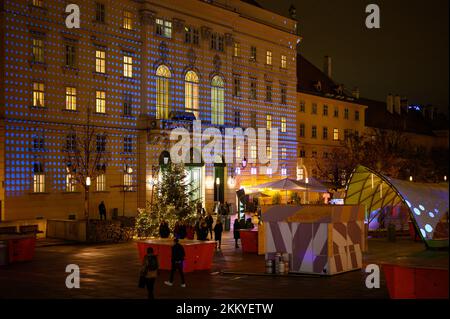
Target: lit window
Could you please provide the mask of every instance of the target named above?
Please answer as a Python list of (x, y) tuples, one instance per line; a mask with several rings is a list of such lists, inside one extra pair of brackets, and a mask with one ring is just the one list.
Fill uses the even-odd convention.
[(33, 178), (33, 191), (36, 193), (40, 193), (45, 192), (45, 174), (41, 173), (34, 173)]
[(266, 117), (266, 128), (269, 132), (272, 128), (272, 116), (269, 114), (267, 114)]
[(123, 96), (123, 112), (125, 116), (132, 116), (132, 94), (130, 93), (124, 93)]
[(240, 159), (241, 157), (241, 147), (238, 145), (237, 144), (235, 151), (236, 149), (236, 159)]
[(313, 125), (312, 127), (311, 136), (313, 138), (317, 138), (317, 126)]
[(281, 84), (281, 104), (287, 104), (287, 88), (285, 84)]
[(38, 7), (43, 7), (43, 0), (33, 0), (32, 3), (33, 6)]
[(266, 174), (268, 175), (272, 175), (273, 173), (272, 167), (266, 167)]
[(234, 76), (233, 79), (233, 96), (238, 97), (240, 96), (240, 78), (238, 76)]
[(66, 177), (66, 192), (74, 192), (75, 190), (75, 186), (76, 182), (74, 178), (71, 174), (67, 174)]
[(303, 180), (304, 178), (304, 169), (302, 168), (297, 168), (297, 180)]
[(236, 175), (240, 175), (241, 173), (241, 168), (240, 167), (236, 167), (235, 171)]
[(268, 159), (272, 159), (272, 147), (270, 146), (266, 146), (266, 155)]
[(133, 181), (132, 174), (128, 173), (124, 173), (124, 184), (125, 190), (130, 191), (132, 191), (133, 190), (132, 185), (133, 185)]
[(133, 28), (133, 16), (132, 12), (125, 10), (123, 12), (123, 28), (128, 30), (132, 30)]
[(214, 76), (211, 82), (211, 123), (214, 124), (223, 125), (224, 123), (224, 82), (221, 76)]
[(96, 91), (96, 112), (99, 113), (105, 113), (106, 111), (106, 92), (104, 91)]
[(253, 46), (251, 48), (250, 56), (250, 60), (254, 62), (255, 62), (257, 58), (257, 53), (256, 48), (257, 47)]
[(37, 38), (33, 38), (32, 41), (33, 61), (33, 62), (44, 63), (44, 43), (43, 39)]
[(157, 20), (156, 18), (156, 34), (167, 38), (171, 38), (172, 36), (172, 22), (170, 21), (158, 18)]
[(287, 149), (284, 147), (282, 147), (281, 150), (281, 157), (284, 161), (287, 157)]
[(257, 146), (255, 145), (251, 145), (250, 150), (250, 158), (252, 159), (256, 159), (257, 157)]
[(256, 100), (257, 98), (257, 82), (256, 78), (250, 78), (250, 99)]
[(305, 137), (305, 124), (301, 123), (299, 126), (299, 136), (301, 137)]
[(282, 117), (281, 120), (281, 132), (286, 132), (287, 128), (286, 119), (286, 117)]
[(239, 57), (240, 55), (240, 43), (236, 42), (235, 42), (233, 46), (233, 57)]
[(156, 119), (168, 119), (169, 113), (169, 82), (171, 77), (171, 73), (168, 67), (164, 65), (160, 65), (156, 72)]
[(45, 107), (45, 100), (44, 83), (34, 82), (33, 85), (33, 106), (36, 107)]
[(281, 67), (282, 69), (286, 69), (287, 67), (287, 56), (285, 55), (281, 55)]
[(323, 133), (322, 138), (325, 140), (329, 139), (328, 138), (328, 129), (327, 127), (323, 127)]
[(99, 191), (105, 191), (106, 189), (106, 174), (102, 173), (103, 174), (98, 175), (96, 179), (96, 190)]
[(66, 87), (66, 110), (70, 110), (75, 111), (77, 107), (77, 92), (75, 87)]
[(198, 75), (192, 71), (187, 71), (185, 78), (185, 108), (186, 112), (192, 112), (197, 120), (199, 118), (199, 90), (198, 86), (199, 80)]
[(287, 176), (287, 168), (283, 167), (282, 169), (281, 167), (281, 175), (283, 176)]
[(257, 173), (257, 168), (256, 167), (252, 167), (251, 169), (251, 173), (252, 175), (256, 175)]
[(65, 65), (68, 67), (72, 67), (73, 69), (76, 65), (76, 48), (74, 45), (70, 44), (66, 44), (65, 49)]
[(102, 50), (96, 50), (96, 72), (99, 73), (105, 73), (106, 71), (106, 52)]
[(272, 65), (272, 51), (266, 51), (266, 64), (268, 65)]
[(335, 141), (339, 140), (339, 129), (335, 128), (334, 127), (333, 134), (333, 140)]
[(96, 5), (96, 21), (99, 22), (104, 23), (105, 21), (105, 5), (101, 3), (97, 2)]
[(129, 77), (130, 79), (133, 75), (133, 60), (132, 56), (126, 55), (124, 55), (123, 58), (123, 73), (124, 77)]

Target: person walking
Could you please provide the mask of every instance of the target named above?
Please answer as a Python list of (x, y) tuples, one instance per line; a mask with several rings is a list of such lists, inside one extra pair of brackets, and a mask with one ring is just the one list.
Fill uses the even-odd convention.
[(143, 263), (141, 269), (141, 278), (144, 278), (144, 287), (146, 287), (148, 292), (148, 299), (154, 299), (154, 287), (158, 273), (159, 265), (157, 257), (154, 255), (154, 251), (152, 247), (147, 247), (147, 254), (144, 258)]
[(240, 228), (240, 223), (238, 218), (236, 218), (234, 222), (233, 229), (233, 233), (235, 241), (235, 248), (239, 248), (238, 241), (240, 238), (240, 233), (239, 231), (241, 227)]
[(205, 220), (207, 227), (207, 232), (209, 233), (211, 241), (213, 238), (212, 234), (213, 230), (213, 218), (211, 214), (212, 213), (208, 213), (207, 218), (206, 216)]
[(216, 244), (216, 248), (219, 250), (221, 250), (221, 241), (223, 229), (223, 225), (220, 219), (218, 219), (214, 227), (214, 231)]
[(104, 218), (105, 221), (106, 219), (106, 207), (104, 203), (104, 201), (100, 201), (102, 202), (100, 203), (98, 208), (99, 208), (100, 221), (101, 220)]
[(172, 262), (170, 277), (169, 281), (166, 281), (163, 283), (169, 286), (173, 286), (173, 278), (176, 271), (178, 270), (180, 274), (181, 280), (181, 287), (186, 287), (183, 270), (183, 263), (185, 255), (185, 252), (183, 247), (179, 242), (179, 241), (176, 237), (174, 240), (174, 246), (173, 244), (172, 249), (171, 264)]

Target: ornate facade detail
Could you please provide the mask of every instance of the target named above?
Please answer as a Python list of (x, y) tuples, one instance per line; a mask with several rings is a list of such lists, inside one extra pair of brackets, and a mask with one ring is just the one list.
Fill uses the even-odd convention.
[(183, 32), (185, 23), (185, 21), (177, 18), (172, 19), (173, 27), (174, 32), (178, 33)]
[(142, 25), (150, 25), (150, 26), (154, 25), (155, 21), (155, 17), (156, 13), (153, 11), (147, 9), (143, 9), (139, 11), (140, 20)]

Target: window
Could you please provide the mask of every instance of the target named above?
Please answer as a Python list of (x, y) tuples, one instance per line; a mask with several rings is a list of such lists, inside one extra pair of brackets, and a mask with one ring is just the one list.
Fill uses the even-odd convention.
[(33, 6), (38, 7), (43, 7), (43, 0), (33, 0), (32, 3)]
[(252, 159), (256, 159), (257, 157), (257, 146), (255, 145), (251, 145), (250, 148), (250, 158)]
[(272, 167), (266, 167), (266, 174), (268, 175), (272, 175), (273, 174), (273, 170)]
[(123, 93), (123, 114), (126, 116), (132, 116), (132, 94), (130, 93)]
[(287, 149), (284, 147), (282, 147), (281, 150), (281, 157), (284, 161), (287, 157)]
[(96, 179), (96, 190), (100, 192), (101, 191), (105, 191), (106, 189), (106, 174), (104, 173), (102, 173), (98, 175)]
[(238, 145), (236, 145), (236, 150), (235, 155), (236, 153), (236, 158), (237, 160), (241, 159), (241, 147)]
[(323, 155), (323, 156), (326, 160), (329, 156), (329, 153), (328, 152), (324, 152)]
[(355, 111), (355, 120), (358, 121), (359, 121), (360, 116), (359, 115), (359, 111)]
[(266, 100), (267, 102), (271, 102), (272, 100), (272, 86), (269, 82), (267, 85), (266, 83)]
[(272, 51), (267, 50), (266, 53), (266, 64), (268, 65), (272, 65)]
[(311, 137), (313, 138), (317, 138), (317, 126), (315, 125), (312, 126)]
[(224, 125), (224, 83), (222, 77), (215, 75), (211, 81), (211, 123), (213, 124)]
[(284, 132), (282, 133), (286, 132), (287, 128), (286, 117), (282, 117), (281, 120), (281, 132)]
[(257, 173), (257, 168), (255, 167), (251, 167), (251, 173), (252, 175), (256, 175)]
[(327, 105), (323, 105), (323, 116), (328, 116), (328, 106)]
[(266, 117), (266, 129), (269, 131), (271, 131), (272, 127), (272, 116), (269, 114), (267, 114)]
[(299, 157), (304, 158), (306, 157), (306, 153), (305, 149), (302, 148), (301, 150), (300, 148)]
[(45, 95), (44, 88), (45, 90), (44, 83), (36, 82), (35, 82), (33, 84), (33, 106), (36, 107), (45, 107)]
[(234, 114), (234, 123), (235, 127), (239, 127), (241, 126), (240, 119), (241, 116), (239, 111), (235, 111)]
[(33, 191), (36, 193), (41, 193), (45, 192), (45, 174), (42, 172), (34, 172), (33, 177)]
[(125, 54), (123, 57), (123, 76), (125, 77), (132, 78), (133, 74), (133, 60), (132, 56), (128, 55)]
[(312, 103), (312, 107), (311, 112), (313, 114), (317, 114), (317, 104), (316, 103)]
[(240, 85), (240, 78), (238, 76), (234, 76), (233, 79), (233, 96), (235, 97), (239, 97), (240, 95), (240, 90), (241, 92)]
[(251, 46), (250, 59), (250, 61), (256, 62), (257, 54), (256, 48), (255, 46)]
[(106, 113), (106, 92), (104, 91), (96, 91), (96, 113)]
[(74, 192), (75, 190), (75, 184), (76, 182), (74, 178), (71, 174), (67, 174), (66, 177), (66, 192)]
[(272, 159), (272, 147), (270, 146), (266, 146), (266, 153), (267, 159)]
[(344, 113), (344, 117), (345, 119), (349, 119), (349, 109), (347, 108), (345, 108)]
[(172, 22), (170, 21), (159, 18), (157, 18), (156, 21), (156, 34), (167, 38), (171, 38), (172, 36)]
[(106, 150), (106, 135), (101, 134), (96, 136), (96, 151), (99, 153), (105, 152)]
[(325, 140), (329, 139), (328, 138), (328, 129), (327, 127), (323, 127), (323, 131), (322, 138)]
[(344, 129), (344, 139), (346, 142), (349, 138), (351, 134), (351, 130), (349, 129)]
[(305, 105), (305, 101), (300, 101), (299, 107), (299, 111), (303, 113), (305, 113), (306, 109)]
[(281, 84), (281, 104), (287, 104), (287, 89), (285, 84)]
[(66, 44), (65, 47), (65, 64), (68, 68), (69, 67), (75, 68), (76, 64), (76, 47), (72, 44)]
[(334, 109), (334, 117), (337, 118), (339, 117), (339, 109), (340, 108), (336, 107)]
[(334, 127), (333, 134), (333, 140), (335, 141), (339, 140), (339, 129), (335, 128)]
[(72, 133), (66, 136), (66, 151), (75, 151), (76, 149), (76, 134)]
[(106, 52), (103, 50), (96, 50), (96, 72), (99, 73), (105, 73), (106, 71)]
[(250, 125), (251, 127), (256, 129), (257, 123), (257, 113), (255, 111), (251, 111), (250, 114)]
[(45, 141), (43, 136), (34, 136), (33, 139), (33, 150), (35, 151), (40, 150), (44, 150)]
[(224, 38), (223, 36), (216, 33), (212, 33), (214, 34), (211, 34), (211, 43), (210, 48), (217, 51), (223, 52), (224, 50)]
[(74, 87), (66, 87), (66, 110), (76, 111), (75, 110), (77, 109), (77, 89)]
[(128, 30), (132, 30), (133, 28), (133, 16), (132, 12), (125, 10), (123, 12), (123, 28)]
[(199, 79), (197, 75), (194, 71), (187, 71), (185, 78), (185, 108), (186, 112), (192, 112), (197, 119), (199, 119), (199, 91), (198, 87)]
[(297, 168), (297, 180), (303, 180), (304, 178), (304, 169), (302, 168)]
[(96, 5), (96, 21), (99, 22), (104, 23), (105, 21), (105, 5), (101, 3), (97, 2)]
[(197, 28), (189, 27), (185, 27), (185, 43), (198, 45), (199, 43), (199, 31)]
[(299, 126), (299, 136), (301, 137), (305, 137), (305, 124), (301, 123)]
[(171, 73), (168, 67), (164, 65), (160, 65), (156, 72), (156, 119), (168, 119), (169, 113), (169, 82), (171, 77)]
[(132, 191), (133, 189), (132, 187), (133, 183), (132, 174), (128, 173), (124, 173), (124, 189), (127, 191)]
[(281, 67), (282, 69), (286, 69), (287, 67), (287, 56), (285, 55), (281, 55)]
[(126, 153), (132, 153), (133, 147), (133, 141), (132, 137), (128, 136), (127, 136), (123, 138), (123, 152)]
[(236, 42), (234, 42), (233, 47), (233, 57), (239, 57), (240, 55), (240, 43)]
[(317, 152), (318, 151), (314, 150), (312, 152), (312, 158), (317, 158)]
[(250, 97), (248, 98), (255, 100), (257, 99), (257, 79), (255, 78), (250, 78)]
[(281, 175), (283, 176), (287, 176), (287, 168), (286, 167), (282, 167), (281, 170)]
[(32, 41), (32, 48), (33, 58), (33, 62), (38, 63), (44, 63), (44, 40), (40, 38), (33, 38)]

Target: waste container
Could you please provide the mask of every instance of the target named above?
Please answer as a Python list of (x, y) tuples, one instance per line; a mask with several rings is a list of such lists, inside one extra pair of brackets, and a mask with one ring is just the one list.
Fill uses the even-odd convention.
[(230, 231), (231, 217), (228, 215), (227, 215), (224, 217), (225, 221), (225, 231)]
[(3, 266), (8, 264), (8, 251), (7, 242), (5, 241), (0, 241), (0, 266)]

